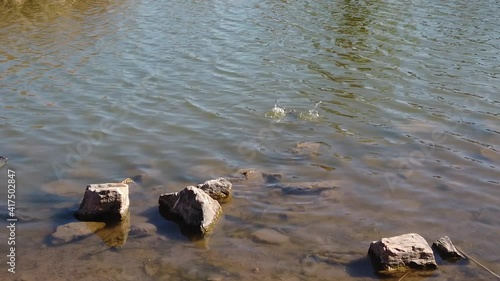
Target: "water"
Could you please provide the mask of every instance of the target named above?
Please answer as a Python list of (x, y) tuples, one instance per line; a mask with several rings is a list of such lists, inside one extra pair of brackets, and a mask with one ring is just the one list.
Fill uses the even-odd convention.
[[(17, 231), (17, 277), (26, 280), (206, 280), (213, 277), (228, 280), (378, 280), (364, 258), (371, 240), (417, 231), (430, 242), (448, 234), (457, 245), (495, 272), (500, 272), (500, 199), (500, 126), (500, 52), (499, 7), (497, 1), (442, 1), (433, 3), (398, 1), (55, 1), (44, 0), (0, 8), (0, 155), (10, 158), (2, 170), (1, 182), (7, 182), (7, 168), (17, 171), (17, 213), (21, 219)], [(309, 195), (286, 194), (263, 183), (236, 184), (233, 202), (223, 205), (225, 215), (208, 241), (192, 242), (183, 237), (175, 225), (160, 218), (156, 210), (158, 195), (215, 177), (231, 175), (243, 167), (282, 174), (282, 182), (326, 182), (338, 188)], [(74, 221), (72, 213), (79, 203), (86, 184), (115, 181), (141, 174), (143, 183), (131, 192), (131, 225), (148, 220), (159, 228), (157, 236), (143, 238), (129, 237), (124, 247), (110, 251), (97, 235), (56, 248), (47, 241), (58, 225)], [(490, 274), (474, 265), (443, 263), (435, 273), (424, 278), (411, 274), (404, 280), (491, 280)], [(270, 228), (285, 234), (291, 241), (284, 245), (268, 245), (254, 242), (250, 234), (261, 228)], [(7, 253), (6, 231), (1, 231), (1, 253)], [(0, 197), (7, 198), (6, 189), (1, 190)], [(6, 210), (6, 200), (2, 200), (1, 210)], [(333, 258), (323, 260), (325, 251)]]

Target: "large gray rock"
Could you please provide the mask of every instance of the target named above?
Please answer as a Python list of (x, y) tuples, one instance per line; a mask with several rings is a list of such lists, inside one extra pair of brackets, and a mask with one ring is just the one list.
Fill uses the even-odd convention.
[(179, 223), (184, 234), (193, 238), (201, 238), (211, 231), (215, 224), (222, 210), (220, 204), (209, 196), (205, 191), (193, 186), (189, 186), (179, 192), (160, 195), (159, 200), (159, 209), (160, 213), (164, 218), (175, 221)]
[(51, 242), (53, 245), (57, 245), (66, 243), (78, 240), (86, 237), (91, 235), (100, 229), (104, 228), (106, 224), (102, 222), (75, 222), (66, 224), (57, 227), (56, 232), (51, 235)]
[(433, 251), (424, 238), (418, 234), (412, 233), (402, 235), (388, 238), (383, 238), (379, 241), (372, 242), (369, 249), (368, 254), (376, 271), (380, 273), (390, 273), (407, 270), (409, 268), (422, 270), (433, 269), (437, 268), (437, 264), (434, 257)]
[(74, 214), (77, 219), (83, 221), (93, 221), (114, 222), (123, 220), (128, 215), (129, 201), (129, 188), (128, 184), (122, 183), (106, 183), (102, 184), (92, 184), (87, 186), (85, 193), (79, 208)]
[(208, 194), (215, 200), (221, 203), (229, 201), (231, 197), (231, 193), (232, 185), (227, 179), (223, 178), (219, 178), (217, 179), (213, 179), (206, 182), (202, 184), (198, 184), (197, 187), (202, 190)]
[(466, 257), (456, 249), (451, 240), (448, 236), (445, 236), (438, 239), (438, 240), (433, 243), (433, 246), (438, 252), (443, 259), (454, 259), (456, 260), (461, 259), (465, 259)]

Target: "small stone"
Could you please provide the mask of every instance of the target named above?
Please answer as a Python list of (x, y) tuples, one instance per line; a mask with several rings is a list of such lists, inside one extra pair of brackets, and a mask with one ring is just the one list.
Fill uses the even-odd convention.
[(301, 142), (297, 144), (292, 149), (292, 153), (301, 155), (305, 155), (316, 156), (320, 155), (321, 143), (317, 142)]
[(244, 182), (261, 183), (265, 183), (270, 184), (277, 183), (281, 181), (283, 177), (281, 174), (275, 173), (266, 173), (253, 169), (241, 169), (236, 172), (233, 179), (232, 177), (231, 180), (233, 182)]
[(57, 227), (56, 232), (51, 235), (51, 241), (53, 245), (57, 245), (70, 242), (84, 238), (94, 233), (98, 230), (104, 228), (106, 224), (102, 222), (75, 222), (62, 225)]
[(456, 249), (451, 240), (448, 236), (445, 236), (438, 239), (438, 240), (433, 243), (433, 248), (435, 248), (443, 259), (465, 259), (466, 257)]
[(256, 242), (278, 245), (284, 244), (290, 242), (289, 237), (273, 229), (261, 229), (252, 233), (251, 236)]
[(74, 214), (77, 219), (83, 221), (95, 221), (114, 222), (123, 220), (128, 215), (129, 201), (129, 187), (127, 184), (119, 183), (106, 183), (102, 184), (92, 184), (87, 186), (85, 193), (79, 208)]
[(8, 159), (8, 158), (1, 156), (0, 157), (0, 168), (4, 166), (6, 163)]
[(220, 204), (209, 196), (205, 191), (193, 186), (189, 186), (179, 192), (160, 195), (159, 200), (159, 210), (161, 215), (167, 219), (176, 221), (180, 223), (181, 229), (184, 229), (185, 234), (194, 238), (201, 238), (210, 232), (222, 211)]
[(437, 268), (437, 264), (434, 257), (433, 251), (424, 238), (418, 234), (412, 233), (388, 238), (383, 238), (379, 241), (372, 242), (369, 249), (368, 254), (376, 271), (380, 273), (390, 273), (407, 270), (409, 268), (422, 270), (433, 269)]
[(258, 267), (254, 267), (252, 270), (253, 273), (260, 273), (260, 269)]
[(219, 178), (217, 179), (209, 180), (202, 184), (197, 185), (198, 188), (204, 191), (208, 194), (215, 200), (216, 200), (220, 203), (226, 202), (230, 200), (231, 196), (231, 192), (232, 186), (231, 182), (224, 178)]

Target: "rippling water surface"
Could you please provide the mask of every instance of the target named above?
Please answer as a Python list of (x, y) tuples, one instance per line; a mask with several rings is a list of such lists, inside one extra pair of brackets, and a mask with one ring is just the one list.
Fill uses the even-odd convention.
[[(66, 1), (28, 1), (22, 4), (0, 7), (0, 154), (10, 159), (2, 169), (1, 181), (7, 183), (7, 168), (17, 171), (17, 275), (27, 280), (378, 280), (365, 257), (370, 241), (410, 232), (420, 233), (429, 243), (446, 234), (460, 247), (492, 270), (500, 273), (500, 30), (499, 1), (304, 1), (148, 1)], [(322, 182), (336, 189), (306, 194), (289, 194), (260, 181), (235, 184), (233, 201), (223, 206), (225, 214), (209, 240), (191, 243), (173, 224), (160, 218), (156, 209), (158, 195), (219, 176), (229, 176), (244, 167), (281, 175), (284, 183)], [(96, 236), (62, 246), (51, 246), (48, 238), (58, 225), (74, 221), (72, 213), (79, 204), (86, 184), (115, 181), (142, 174), (142, 182), (131, 191), (131, 224), (148, 221), (158, 227), (158, 235), (143, 238), (131, 236), (119, 249), (110, 249)], [(441, 264), (439, 269), (429, 276), (408, 275), (405, 280), (491, 280), (491, 275), (473, 264)], [(252, 232), (262, 229), (275, 229), (288, 237), (290, 241), (280, 245), (261, 244), (252, 239)], [(0, 232), (2, 255), (7, 253), (6, 231)], [(0, 204), (5, 219), (7, 199)], [(0, 193), (6, 199), (5, 188)]]

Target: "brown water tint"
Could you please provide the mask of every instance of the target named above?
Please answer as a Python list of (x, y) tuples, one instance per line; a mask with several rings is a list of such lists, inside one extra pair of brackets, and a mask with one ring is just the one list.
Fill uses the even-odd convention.
[[(1, 170), (0, 182), (6, 183), (7, 168), (17, 171), (17, 275), (0, 275), (13, 280), (265, 280), (377, 280), (365, 258), (371, 240), (415, 231), (431, 242), (446, 234), (462, 249), (496, 272), (500, 272), (500, 165), (500, 52), (499, 7), (497, 1), (444, 1), (432, 3), (400, 1), (111, 1), (25, 1), (16, 5), (4, 0), (0, 6), (0, 154), (10, 159)], [(233, 201), (224, 205), (224, 215), (209, 241), (191, 242), (182, 235), (176, 225), (162, 219), (157, 212), (157, 195), (213, 178), (232, 174), (242, 167), (282, 174), (284, 182), (328, 182), (338, 188), (305, 195), (284, 193), (263, 182), (236, 184)], [(143, 182), (131, 191), (131, 225), (148, 222), (157, 226), (159, 234), (147, 237), (128, 236), (125, 246), (109, 249), (98, 235), (54, 248), (47, 240), (59, 225), (74, 221), (72, 216), (87, 184), (120, 180), (141, 174)], [(491, 275), (473, 264), (441, 264), (440, 269), (424, 277), (412, 272), (404, 280), (491, 280)], [(281, 245), (258, 244), (251, 234), (260, 229), (273, 229), (289, 238)], [(0, 231), (0, 254), (7, 255), (6, 229)], [(268, 114), (277, 102), (285, 111), (285, 116)], [(306, 142), (315, 143), (304, 151), (295, 145)], [(6, 218), (6, 200), (0, 200), (1, 212)], [(8, 198), (6, 189), (0, 190), (0, 198)], [(316, 115), (309, 113), (320, 100)]]

